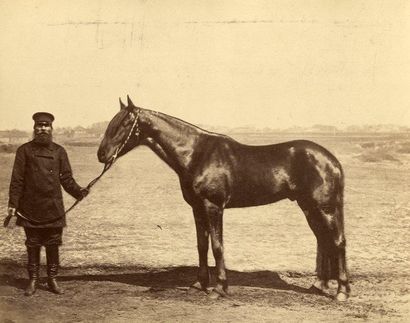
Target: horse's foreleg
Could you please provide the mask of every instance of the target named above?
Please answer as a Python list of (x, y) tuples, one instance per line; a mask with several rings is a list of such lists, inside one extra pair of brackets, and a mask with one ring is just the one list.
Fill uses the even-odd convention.
[(221, 296), (226, 296), (228, 292), (228, 287), (226, 271), (224, 259), (223, 234), (223, 210), (222, 208), (207, 200), (205, 200), (204, 204), (206, 213), (209, 223), (209, 229), (211, 240), (213, 254), (215, 259), (216, 271), (216, 285), (211, 294), (210, 295), (211, 298), (215, 299)]
[(208, 222), (202, 210), (198, 208), (194, 208), (193, 211), (195, 220), (197, 239), (197, 244), (199, 259), (199, 265), (197, 277), (197, 281), (192, 285), (189, 291), (192, 292), (200, 290), (207, 292), (207, 288), (209, 284), (209, 272), (208, 261), (207, 257), (209, 245), (209, 239)]

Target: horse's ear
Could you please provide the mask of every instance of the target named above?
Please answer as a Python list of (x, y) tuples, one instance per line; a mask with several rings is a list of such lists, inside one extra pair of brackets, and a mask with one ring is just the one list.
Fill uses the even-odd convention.
[(122, 102), (121, 98), (119, 98), (120, 108), (122, 110), (126, 108), (125, 104)]
[(127, 99), (128, 107), (135, 107), (129, 96), (130, 95), (127, 95)]

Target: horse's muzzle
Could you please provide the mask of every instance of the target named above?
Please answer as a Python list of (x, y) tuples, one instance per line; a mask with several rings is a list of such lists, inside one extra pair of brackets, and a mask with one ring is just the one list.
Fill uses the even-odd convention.
[(97, 156), (100, 163), (104, 163), (104, 164), (108, 162), (108, 159), (104, 151), (100, 149), (99, 149), (97, 153)]

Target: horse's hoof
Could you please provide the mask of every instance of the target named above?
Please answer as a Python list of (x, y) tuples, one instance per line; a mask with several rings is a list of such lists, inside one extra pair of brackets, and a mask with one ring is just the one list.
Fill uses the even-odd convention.
[(319, 295), (323, 295), (327, 294), (328, 290), (329, 289), (324, 289), (316, 287), (318, 286), (313, 285), (309, 288), (309, 291), (310, 293)]
[(323, 294), (322, 290), (313, 285), (309, 288), (309, 292), (313, 294)]
[(187, 291), (187, 292), (189, 295), (202, 294), (202, 293), (206, 294), (206, 290), (195, 288), (191, 286)]
[(322, 294), (327, 294), (329, 291), (329, 287), (328, 282), (324, 280), (320, 280), (318, 279), (313, 283), (311, 288), (309, 289), (312, 291), (317, 291), (317, 293)]
[(228, 297), (229, 295), (227, 291), (228, 290), (224, 290), (221, 288), (214, 288), (208, 295), (209, 298), (213, 300), (219, 299), (221, 297)]
[(214, 291), (211, 291), (208, 295), (209, 299), (214, 300), (216, 300), (220, 298), (221, 297), (223, 296), (219, 293), (213, 290)]
[(187, 293), (191, 295), (201, 293), (207, 293), (207, 290), (201, 287), (201, 284), (198, 282), (197, 282), (192, 285), (191, 285), (187, 291)]
[(344, 302), (348, 300), (348, 295), (345, 293), (340, 292), (338, 293), (337, 294), (335, 298), (336, 301), (340, 302)]

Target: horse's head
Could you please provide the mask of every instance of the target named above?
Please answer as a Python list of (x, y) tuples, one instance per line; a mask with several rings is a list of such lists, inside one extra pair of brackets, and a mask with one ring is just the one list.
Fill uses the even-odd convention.
[(97, 155), (99, 162), (107, 164), (112, 163), (116, 158), (125, 154), (137, 146), (139, 142), (140, 130), (138, 122), (139, 122), (139, 115), (140, 109), (134, 105), (127, 95), (128, 105), (127, 107), (120, 99), (120, 110), (113, 118), (110, 122), (106, 130), (102, 141), (100, 144)]

